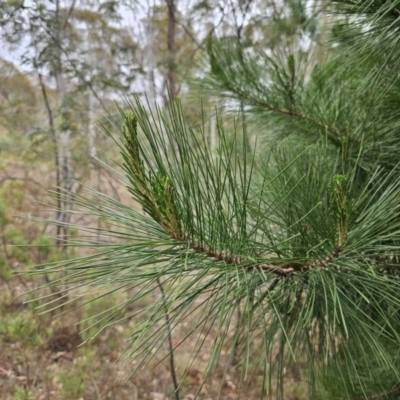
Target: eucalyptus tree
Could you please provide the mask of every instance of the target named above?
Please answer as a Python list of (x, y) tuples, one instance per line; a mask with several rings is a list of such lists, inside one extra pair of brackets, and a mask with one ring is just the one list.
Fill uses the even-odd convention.
[(62, 197), (61, 188), (70, 189), (75, 174), (72, 159), (88, 159), (82, 154), (71, 155), (71, 139), (81, 136), (77, 132), (85, 126), (85, 120), (89, 119), (89, 141), (90, 154), (95, 155), (95, 139), (94, 114), (96, 109), (102, 108), (102, 112), (108, 112), (105, 103), (112, 87), (114, 100), (119, 91), (120, 98), (129, 90), (136, 73), (134, 54), (136, 46), (126, 30), (120, 24), (121, 19), (112, 3), (99, 1), (91, 2), (34, 0), (29, 1), (2, 2), (0, 6), (0, 24), (3, 38), (23, 68), (37, 80), (42, 94), (42, 104), (47, 116), (47, 126), (42, 122), (36, 130), (36, 135), (40, 131), (52, 141), (56, 176), (57, 206), (57, 244), (61, 245), (68, 234), (60, 222), (65, 222), (67, 205)]

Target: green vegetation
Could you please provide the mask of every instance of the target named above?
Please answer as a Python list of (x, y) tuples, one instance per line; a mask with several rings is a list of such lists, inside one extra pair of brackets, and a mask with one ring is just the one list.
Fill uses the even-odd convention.
[(399, 123), (400, 119), (399, 60), (400, 1), (318, 0), (193, 1), (163, 0), (144, 6), (138, 1), (5, 1), (0, 4), (1, 39), (15, 62), (0, 59), (0, 343), (0, 377), (5, 399), (61, 398), (208, 399), (255, 398), (317, 400), (397, 399), (400, 395), (400, 331), (399, 308), (400, 226)]

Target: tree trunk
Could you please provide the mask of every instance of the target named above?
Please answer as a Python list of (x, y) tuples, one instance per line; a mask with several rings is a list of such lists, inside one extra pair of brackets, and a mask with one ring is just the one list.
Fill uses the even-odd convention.
[[(57, 148), (59, 174), (60, 178), (61, 194), (61, 208), (58, 215), (58, 221), (60, 222), (61, 228), (60, 236), (57, 241), (65, 253), (68, 237), (68, 232), (66, 226), (64, 225), (67, 220), (67, 212), (69, 204), (66, 198), (67, 196), (65, 192), (72, 190), (72, 170), (70, 160), (70, 136), (71, 132), (68, 128), (60, 127), (58, 134), (58, 150)], [(58, 106), (62, 121), (63, 122), (64, 115), (68, 115), (68, 113), (64, 103), (65, 101), (66, 85), (63, 73), (63, 69), (61, 57), (61, 46), (63, 38), (63, 25), (60, 14), (60, 2), (57, 0), (56, 5), (56, 18), (57, 22), (55, 29), (54, 36), (56, 40), (57, 55), (56, 66), (54, 73), (56, 82)]]
[[(168, 11), (168, 29), (167, 38), (168, 60), (168, 68), (166, 76), (166, 83), (168, 87), (169, 92), (170, 100), (172, 100), (176, 97), (179, 92), (179, 89), (176, 83), (175, 76), (176, 62), (175, 58), (176, 54), (175, 39), (175, 27), (176, 9), (174, 0), (166, 0), (167, 7)], [(169, 100), (168, 95), (164, 95), (164, 102), (166, 106)]]

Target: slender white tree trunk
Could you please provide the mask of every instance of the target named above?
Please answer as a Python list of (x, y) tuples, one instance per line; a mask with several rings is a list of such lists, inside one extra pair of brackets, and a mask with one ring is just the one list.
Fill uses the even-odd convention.
[(89, 100), (88, 98), (89, 104), (88, 114), (89, 122), (88, 130), (89, 136), (89, 152), (91, 159), (95, 158), (97, 155), (97, 150), (95, 146), (96, 134), (96, 130), (94, 114), (94, 100), (93, 95), (91, 91), (90, 90), (88, 94)]

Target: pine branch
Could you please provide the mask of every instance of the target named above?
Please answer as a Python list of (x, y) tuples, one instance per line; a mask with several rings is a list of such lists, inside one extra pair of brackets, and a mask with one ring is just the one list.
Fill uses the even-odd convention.
[(260, 271), (260, 270), (274, 274), (281, 277), (287, 277), (293, 274), (306, 272), (312, 269), (328, 269), (328, 263), (333, 261), (338, 258), (342, 250), (340, 247), (336, 247), (332, 252), (323, 259), (319, 260), (309, 260), (303, 264), (299, 263), (280, 263), (276, 262), (268, 263), (261, 263), (258, 265), (249, 266), (246, 259), (209, 248), (201, 243), (189, 240), (183, 233), (180, 237), (176, 236), (171, 237), (180, 241), (188, 241), (191, 248), (197, 253), (203, 254), (206, 257), (223, 262), (227, 265), (237, 265), (244, 264), (247, 271)]
[(344, 139), (344, 135), (342, 135), (332, 127), (322, 122), (317, 120), (311, 116), (297, 111), (293, 108), (289, 109), (274, 106), (270, 103), (264, 102), (257, 98), (243, 91), (236, 87), (231, 83), (225, 81), (226, 88), (232, 92), (236, 94), (242, 99), (246, 100), (251, 104), (268, 110), (279, 114), (293, 116), (298, 118), (312, 123), (321, 128), (323, 128), (336, 136), (328, 136), (328, 138), (333, 144), (337, 146), (341, 144), (340, 138)]
[[(250, 94), (249, 91), (244, 91), (235, 84), (236, 81), (235, 76), (228, 76), (226, 71), (230, 72), (231, 65), (222, 66), (216, 56), (213, 46), (212, 38), (210, 37), (207, 44), (207, 49), (209, 57), (211, 69), (211, 76), (213, 76), (217, 84), (221, 85), (223, 90), (227, 90), (235, 95), (242, 101), (247, 101), (250, 105), (273, 112), (273, 113), (295, 117), (301, 120), (307, 121), (324, 130), (331, 133), (327, 138), (336, 146), (341, 148), (342, 142), (347, 137), (330, 125), (323, 122), (308, 114), (299, 111), (294, 108), (294, 96), (295, 73), (293, 56), (289, 56), (288, 67), (290, 71), (290, 83), (288, 89), (290, 108), (276, 106), (255, 96)], [(240, 72), (240, 77), (248, 75), (248, 69), (243, 57), (242, 50), (240, 48), (236, 49), (237, 59), (231, 60), (231, 64), (237, 63), (243, 68)], [(257, 85), (252, 78), (252, 84)], [(263, 88), (266, 92), (269, 88)], [(281, 80), (280, 75), (278, 78)]]
[(140, 154), (140, 147), (138, 139), (137, 117), (131, 113), (125, 116), (122, 130), (125, 141), (125, 149), (123, 153), (127, 171), (132, 173), (131, 182), (137, 189), (137, 194), (142, 197), (142, 201), (144, 208), (166, 231), (170, 237), (178, 242), (184, 242), (195, 252), (201, 254), (208, 258), (223, 262), (227, 265), (236, 265), (245, 264), (247, 270), (260, 270), (274, 274), (281, 277), (286, 277), (296, 273), (300, 273), (315, 269), (327, 269), (327, 263), (332, 261), (340, 255), (347, 233), (347, 222), (346, 181), (344, 176), (335, 176), (332, 182), (332, 191), (334, 199), (338, 233), (338, 242), (333, 251), (322, 260), (309, 260), (304, 263), (281, 263), (275, 262), (249, 266), (246, 258), (236, 256), (214, 249), (194, 240), (181, 230), (180, 217), (174, 196), (174, 185), (165, 172), (159, 172), (155, 178), (149, 178)]

